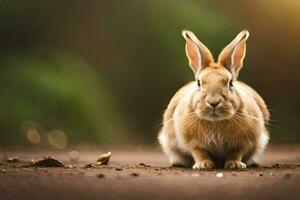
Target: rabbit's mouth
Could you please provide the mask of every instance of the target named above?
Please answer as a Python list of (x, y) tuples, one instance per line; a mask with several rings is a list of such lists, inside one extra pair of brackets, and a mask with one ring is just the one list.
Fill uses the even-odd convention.
[(233, 117), (234, 113), (232, 110), (228, 109), (217, 109), (213, 108), (201, 112), (201, 118), (202, 118), (209, 121), (219, 121), (229, 119)]

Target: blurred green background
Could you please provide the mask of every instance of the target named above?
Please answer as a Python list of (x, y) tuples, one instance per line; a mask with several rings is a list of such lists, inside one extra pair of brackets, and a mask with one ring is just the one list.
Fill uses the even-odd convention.
[(265, 99), (270, 108), (272, 116), (271, 137), (273, 142), (300, 142), (300, 136), (300, 80), (299, 75), (300, 59), (300, 2), (296, 0), (255, 0), (242, 1), (180, 0), (127, 0), (94, 1), (76, 0), (45, 1), (31, 0), (0, 0), (0, 7), (0, 144), (4, 145), (23, 144), (64, 148), (71, 144), (91, 143), (98, 144), (155, 144), (163, 111), (174, 92), (185, 83), (193, 79), (193, 75), (188, 65), (184, 50), (184, 42), (181, 35), (181, 29), (190, 29), (208, 46), (216, 57), (225, 45), (231, 41), (240, 30), (248, 29), (251, 34), (248, 44), (245, 66), (239, 78), (254, 87)]

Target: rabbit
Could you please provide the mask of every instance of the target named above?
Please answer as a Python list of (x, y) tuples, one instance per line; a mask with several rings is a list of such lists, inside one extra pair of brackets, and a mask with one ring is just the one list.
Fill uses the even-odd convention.
[(158, 136), (159, 142), (164, 152), (167, 156), (172, 166), (190, 167), (203, 170), (216, 168), (235, 169), (242, 169), (252, 165), (259, 165), (261, 157), (269, 141), (269, 135), (266, 125), (270, 117), (268, 109), (263, 99), (256, 91), (246, 84), (237, 80), (239, 72), (242, 67), (246, 51), (246, 42), (250, 33), (246, 30), (241, 31), (222, 51), (218, 57), (217, 63), (208, 48), (189, 30), (183, 30), (182, 35), (185, 40), (185, 49), (190, 67), (194, 73), (195, 80), (187, 84), (177, 91), (164, 111), (162, 126)]

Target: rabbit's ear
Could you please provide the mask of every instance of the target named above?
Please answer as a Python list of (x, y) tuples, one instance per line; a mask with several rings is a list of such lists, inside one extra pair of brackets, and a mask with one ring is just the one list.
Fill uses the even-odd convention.
[(189, 64), (195, 74), (203, 68), (209, 66), (211, 62), (212, 63), (214, 62), (213, 58), (209, 50), (204, 44), (200, 42), (193, 32), (186, 30), (182, 30), (182, 35), (186, 41), (186, 54), (188, 58), (189, 62)]
[(245, 57), (246, 51), (246, 42), (249, 36), (249, 32), (247, 30), (243, 30), (237, 35), (235, 39), (224, 48), (220, 54), (218, 60), (218, 62), (232, 72), (235, 78), (238, 76), (239, 71), (243, 65), (243, 61)]

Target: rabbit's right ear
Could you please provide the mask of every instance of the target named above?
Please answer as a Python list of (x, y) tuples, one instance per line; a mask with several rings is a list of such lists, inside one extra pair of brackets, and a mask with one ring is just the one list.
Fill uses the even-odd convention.
[(186, 42), (186, 54), (189, 61), (189, 64), (195, 74), (205, 67), (209, 66), (210, 64), (214, 62), (213, 56), (212, 55), (208, 48), (201, 42), (198, 39), (194, 34), (193, 32), (187, 30), (183, 30), (182, 32), (182, 36), (183, 36)]

